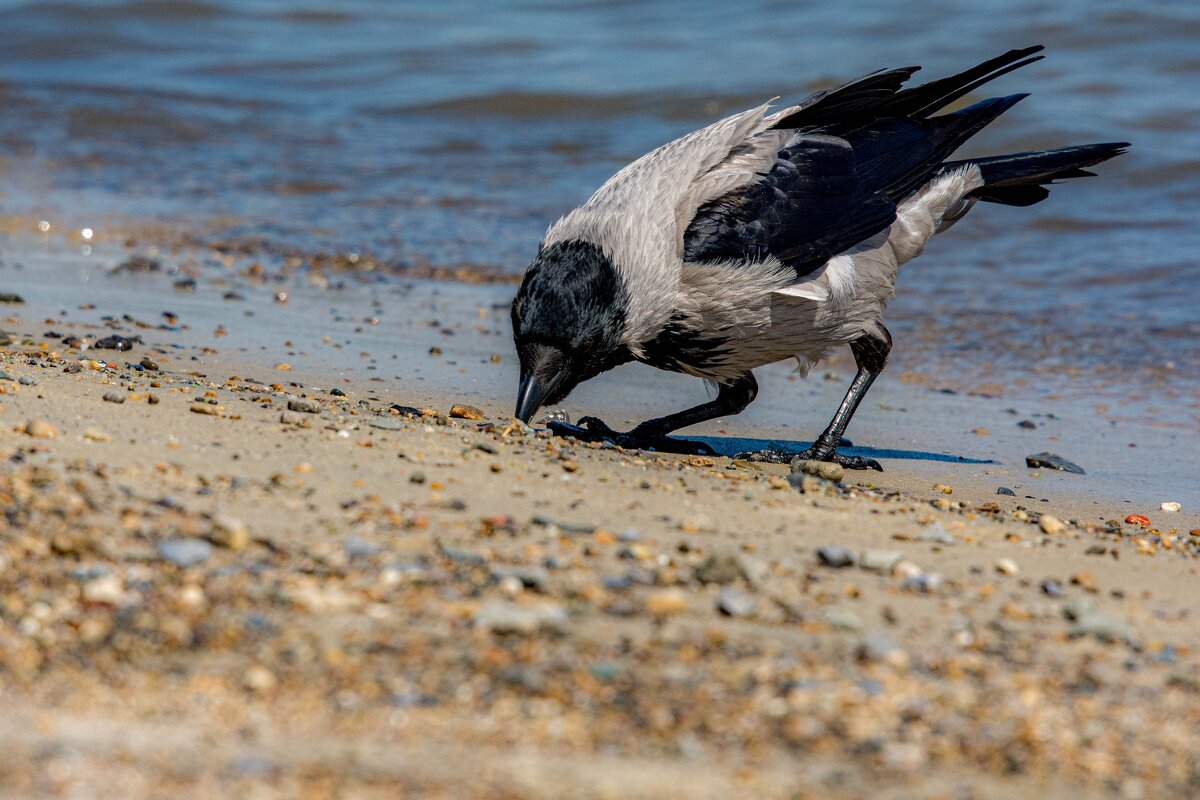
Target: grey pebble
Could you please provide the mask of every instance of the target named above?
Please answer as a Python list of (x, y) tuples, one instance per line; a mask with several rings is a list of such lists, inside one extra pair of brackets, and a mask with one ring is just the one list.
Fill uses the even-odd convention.
[(1083, 468), (1060, 456), (1047, 452), (1043, 452), (1027, 456), (1026, 461), (1027, 466), (1031, 468), (1043, 468), (1064, 471), (1079, 474), (1086, 474)]
[(168, 540), (159, 544), (158, 553), (161, 558), (177, 566), (186, 568), (203, 563), (211, 557), (213, 548), (210, 543), (201, 539), (189, 538)]
[(532, 606), (521, 606), (505, 601), (490, 601), (482, 606), (473, 618), (474, 625), (492, 632), (529, 635), (544, 630), (564, 630), (569, 620), (567, 612), (559, 605)]
[(935, 524), (927, 527), (916, 537), (918, 541), (949, 545), (954, 545), (957, 541), (954, 536), (939, 525)]
[(936, 591), (942, 586), (944, 579), (939, 573), (922, 573), (920, 574), (906, 578), (901, 584), (901, 589), (909, 591), (915, 591), (921, 593), (931, 593)]
[(121, 404), (126, 401), (126, 395), (118, 392), (108, 392), (104, 394), (102, 399), (107, 402)]
[(904, 557), (902, 552), (871, 549), (863, 552), (859, 560), (859, 566), (864, 569), (879, 572), (891, 572), (892, 568)]
[(851, 566), (855, 563), (855, 558), (853, 553), (849, 549), (838, 546), (825, 546), (817, 548), (816, 552), (819, 562), (824, 566), (835, 568), (843, 568)]
[(719, 592), (717, 600), (717, 609), (724, 615), (734, 617), (743, 617), (752, 615), (757, 609), (758, 601), (756, 597), (736, 587), (725, 587)]
[(1016, 493), (1011, 489), (1007, 487), (1001, 486), (997, 488), (996, 493), (998, 495), (1017, 497)]
[(861, 660), (874, 662), (886, 660), (894, 654), (898, 654), (904, 652), (896, 640), (886, 634), (878, 633), (869, 633), (862, 638), (857, 649), (857, 655)]
[(34, 380), (26, 376), (23, 376), (18, 379), (19, 384), (27, 386), (34, 385)]
[(10, 374), (5, 371), (0, 371), (0, 381), (15, 381), (15, 378)]
[(847, 609), (834, 608), (828, 611), (825, 616), (826, 622), (836, 630), (858, 631), (862, 630), (863, 624), (860, 618), (853, 612)]
[(1040, 587), (1041, 591), (1047, 596), (1056, 598), (1063, 596), (1063, 591), (1061, 583), (1052, 579), (1046, 579), (1041, 582)]
[(509, 577), (517, 579), (525, 587), (541, 593), (546, 591), (549, 581), (549, 574), (544, 568), (503, 565), (492, 565), (489, 570), (490, 577), (497, 582)]
[(703, 584), (729, 584), (743, 576), (742, 569), (737, 556), (731, 553), (714, 553), (695, 568), (695, 578)]
[(288, 401), (287, 408), (292, 411), (313, 414), (320, 413), (322, 407), (318, 402), (311, 400), (301, 398), (297, 399), (292, 399)]
[(1100, 641), (1128, 643), (1130, 639), (1129, 628), (1124, 621), (1108, 613), (1097, 611), (1090, 611), (1079, 617), (1071, 628), (1069, 633), (1073, 637), (1091, 636)]
[(368, 426), (372, 428), (396, 431), (404, 429), (407, 426), (404, 420), (381, 416), (373, 418), (368, 421)]

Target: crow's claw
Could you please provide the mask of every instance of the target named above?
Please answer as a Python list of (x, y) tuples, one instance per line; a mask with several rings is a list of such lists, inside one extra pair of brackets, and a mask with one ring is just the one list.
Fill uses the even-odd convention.
[(579, 420), (579, 426), (558, 422), (548, 422), (548, 427), (554, 435), (592, 442), (609, 441), (623, 448), (633, 450), (639, 449), (690, 455), (703, 455), (714, 456), (718, 454), (706, 443), (692, 440), (673, 438), (647, 431), (641, 431), (637, 428), (625, 433), (618, 432), (596, 417), (586, 416)]
[(814, 460), (836, 463), (847, 469), (884, 471), (882, 465), (876, 460), (864, 457), (843, 455), (833, 450), (815, 446), (800, 452), (793, 452), (775, 448), (736, 454), (733, 458), (752, 461), (781, 464), (788, 464), (798, 461)]

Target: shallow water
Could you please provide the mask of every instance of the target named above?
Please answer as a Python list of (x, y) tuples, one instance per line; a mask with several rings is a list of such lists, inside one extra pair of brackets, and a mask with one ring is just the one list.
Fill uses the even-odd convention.
[(1200, 293), (1200, 93), (1200, 5), (1121, 2), (880, 2), (867, 7), (763, 0), (737, 4), (684, 2), (297, 2), (250, 0), (0, 2), (0, 214), (47, 222), (57, 231), (157, 222), (208, 238), (248, 235), (304, 251), (370, 252), (396, 265), (474, 265), (515, 273), (527, 262), (544, 227), (631, 158), (697, 126), (775, 95), (788, 99), (883, 66), (921, 63), (932, 78), (1016, 46), (1045, 43), (1049, 58), (989, 86), (996, 93), (1034, 93), (969, 146), (975, 154), (1090, 141), (1130, 139), (1133, 153), (1100, 168), (1101, 177), (1062, 187), (1036, 209), (979, 208), (906, 271), (889, 319), (897, 338), (894, 368), (961, 388), (1136, 398), (1194, 431), (1200, 417), (1200, 327), (1194, 298)]

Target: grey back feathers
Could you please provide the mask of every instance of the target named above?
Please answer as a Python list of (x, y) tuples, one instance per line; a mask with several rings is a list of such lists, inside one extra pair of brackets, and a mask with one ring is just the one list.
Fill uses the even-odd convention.
[(917, 67), (874, 73), (769, 115), (766, 104), (728, 117), (656, 149), (620, 170), (584, 204), (551, 226), (514, 305), (514, 328), (520, 336), (604, 342), (618, 360), (633, 357), (666, 368), (727, 382), (754, 367), (795, 354), (804, 370), (834, 347), (880, 330), (882, 310), (893, 294), (897, 267), (920, 253), (929, 239), (961, 217), (976, 200), (1022, 205), (1040, 200), (1056, 179), (1088, 175), (1082, 168), (1119, 154), (1124, 144), (1094, 145), (957, 162), (945, 161), (960, 145), (1026, 96), (994, 97), (949, 114), (934, 114), (984, 83), (1040, 58), (1035, 47), (1010, 52), (958, 74), (906, 90), (903, 85)]

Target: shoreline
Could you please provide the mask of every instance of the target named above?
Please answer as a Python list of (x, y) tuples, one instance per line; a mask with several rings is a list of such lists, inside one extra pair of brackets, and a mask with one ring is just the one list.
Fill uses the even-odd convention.
[[(330, 792), (382, 798), (400, 791), (450, 797), (661, 797), (929, 796), (966, 789), (987, 798), (1160, 795), (1195, 785), (1193, 742), (1200, 731), (1200, 639), (1189, 611), (1200, 549), (1198, 503), (1174, 492), (1184, 510), (1165, 514), (1150, 502), (1190, 476), (1169, 430), (1115, 422), (1114, 444), (1055, 404), (1022, 407), (1037, 428), (1019, 429), (1006, 400), (940, 393), (883, 378), (850, 431), (859, 446), (891, 447), (884, 473), (847, 473), (841, 483), (788, 478), (788, 467), (625, 451), (523, 432), (507, 420), (513, 359), (501, 289), (417, 281), (336, 288), (289, 285), (286, 304), (271, 299), (281, 287), (210, 275), (193, 292), (174, 292), (170, 275), (102, 277), (91, 265), (67, 258), (0, 274), (25, 303), (4, 307), (0, 426), (7, 514), (0, 522), (0, 679), (8, 744), (0, 758), (0, 795), (43, 796), (86, 786), (98, 796), (231, 796), (255, 787), (270, 797)], [(745, 414), (698, 431), (732, 447), (731, 434), (798, 441), (837, 404), (843, 381), (794, 381), (786, 368), (764, 370), (762, 399)], [(583, 387), (568, 408), (641, 415), (700, 383), (635, 367)], [(1104, 467), (1101, 457), (1131, 437), (1161, 458), (1147, 476)], [(1089, 475), (1034, 473), (1013, 460), (1050, 447), (1085, 465)], [(142, 337), (131, 351), (71, 350), (45, 334)], [(483, 420), (449, 418), (453, 403), (478, 405)], [(418, 419), (390, 412), (392, 403), (433, 409)], [(1106, 522), (1145, 513), (1150, 528)], [(799, 400), (806, 420), (782, 426)]]

